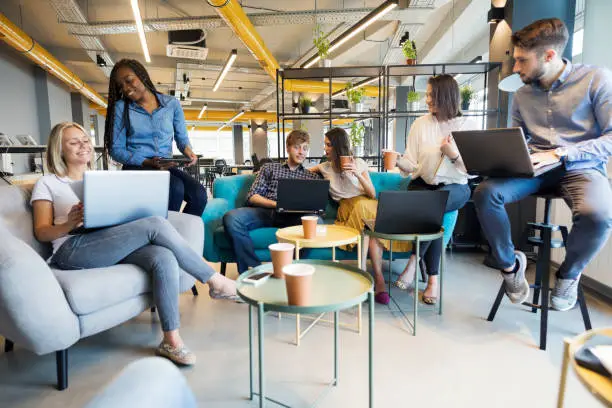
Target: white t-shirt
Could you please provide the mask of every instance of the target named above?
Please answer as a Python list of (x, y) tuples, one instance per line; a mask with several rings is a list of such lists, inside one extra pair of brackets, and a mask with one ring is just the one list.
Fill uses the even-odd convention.
[[(430, 185), (445, 184), (466, 184), (468, 179), (467, 171), (460, 160), (453, 164), (448, 157), (442, 155), (440, 149), (443, 139), (450, 135), (452, 131), (481, 129), (481, 127), (477, 121), (472, 118), (462, 116), (441, 123), (431, 114), (427, 114), (415, 120), (411, 127), (408, 137), (406, 151), (399, 161), (402, 167), (413, 168), (412, 179), (421, 178)], [(401, 172), (405, 176), (410, 173)]]
[[(358, 178), (354, 174), (345, 172), (337, 173), (334, 169), (331, 162), (325, 162), (318, 165), (323, 178), (330, 181), (330, 194), (333, 200), (338, 201), (345, 198), (350, 198), (362, 195), (365, 195), (365, 191)], [(368, 171), (368, 165), (361, 159), (357, 158), (354, 162), (359, 173), (363, 173), (364, 171)]]
[[(82, 182), (72, 180), (66, 176), (62, 178), (52, 174), (40, 177), (37, 181), (33, 189), (30, 203), (40, 200), (50, 201), (53, 205), (54, 225), (62, 224), (66, 222), (70, 211), (73, 206), (79, 203), (79, 199), (73, 188), (82, 188)], [(68, 235), (57, 239), (52, 242), (53, 250), (54, 254), (64, 242), (73, 235)]]

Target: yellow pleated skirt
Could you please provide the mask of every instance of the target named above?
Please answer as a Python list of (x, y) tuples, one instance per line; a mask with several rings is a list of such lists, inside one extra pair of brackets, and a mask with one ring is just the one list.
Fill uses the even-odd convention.
[[(364, 196), (357, 196), (351, 198), (343, 199), (340, 201), (335, 224), (353, 228), (359, 231), (363, 231), (365, 226), (365, 221), (370, 220), (374, 220), (376, 217), (378, 201), (374, 199)], [(393, 252), (407, 252), (412, 250), (412, 242), (393, 241)], [(386, 240), (380, 240), (386, 250), (390, 250), (390, 241)], [(349, 244), (340, 248), (346, 250), (353, 250), (357, 244)]]

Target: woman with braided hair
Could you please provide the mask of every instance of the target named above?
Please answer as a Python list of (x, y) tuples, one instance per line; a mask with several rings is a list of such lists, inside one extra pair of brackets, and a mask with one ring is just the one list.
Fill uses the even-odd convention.
[(180, 211), (183, 201), (187, 202), (183, 212), (201, 217), (207, 202), (206, 192), (201, 184), (188, 174), (176, 168), (176, 163), (159, 160), (172, 158), (172, 144), (174, 139), (178, 148), (190, 160), (189, 167), (197, 162), (197, 157), (191, 147), (187, 133), (182, 107), (176, 98), (159, 93), (152, 82), (146, 69), (140, 62), (130, 59), (123, 59), (115, 64), (110, 77), (104, 139), (105, 150), (116, 161), (122, 163), (125, 170), (149, 169), (169, 170), (171, 176), (170, 180), (169, 211)]

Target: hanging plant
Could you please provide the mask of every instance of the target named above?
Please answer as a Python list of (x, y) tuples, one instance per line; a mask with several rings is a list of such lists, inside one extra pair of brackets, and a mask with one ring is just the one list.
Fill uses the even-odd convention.
[(354, 121), (351, 125), (349, 136), (350, 141), (353, 148), (361, 146), (364, 140), (365, 130), (365, 126), (360, 122)]
[(313, 41), (313, 45), (317, 48), (317, 52), (321, 60), (326, 60), (329, 53), (330, 43), (326, 37), (319, 24), (317, 24), (314, 30)]

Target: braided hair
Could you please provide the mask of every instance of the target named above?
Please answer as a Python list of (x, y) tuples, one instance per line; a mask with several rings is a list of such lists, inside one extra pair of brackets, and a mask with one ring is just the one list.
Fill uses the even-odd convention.
[(117, 76), (120, 68), (126, 67), (132, 70), (139, 79), (150, 92), (157, 98), (157, 91), (145, 67), (139, 61), (132, 59), (122, 59), (115, 64), (110, 75), (108, 95), (108, 103), (106, 117), (104, 136), (104, 153), (109, 156), (112, 146), (114, 137), (113, 133), (115, 116), (115, 105), (118, 100), (123, 100), (125, 104), (122, 121), (122, 128), (126, 127), (129, 137), (130, 126), (130, 122), (128, 105), (130, 101), (127, 95), (123, 95), (122, 87), (118, 82)]

